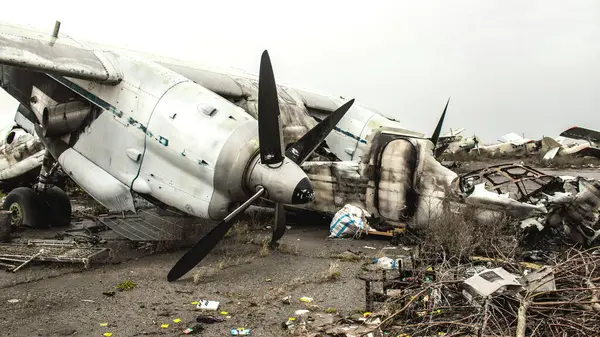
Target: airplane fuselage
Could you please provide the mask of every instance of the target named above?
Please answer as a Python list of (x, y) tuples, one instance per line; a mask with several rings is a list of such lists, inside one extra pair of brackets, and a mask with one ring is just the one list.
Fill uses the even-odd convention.
[(218, 220), (228, 214), (232, 205), (253, 193), (253, 186), (264, 185), (271, 199), (292, 203), (294, 184), (306, 177), (303, 171), (287, 159), (279, 168), (270, 168), (266, 175), (257, 159), (258, 144), (257, 121), (240, 108), (212, 92), (184, 77), (155, 63), (135, 56), (114, 52), (105, 52), (105, 57), (111, 57), (125, 75), (118, 85), (110, 85), (54, 75), (33, 75), (37, 80), (20, 82), (18, 91), (32, 94), (36, 98), (22, 97), (21, 104), (28, 105), (32, 100), (31, 107), (40, 121), (45, 108), (74, 101), (83, 101), (91, 107), (80, 127), (60, 137), (43, 137), (43, 132), (37, 129), (38, 135), (69, 176), (106, 208), (117, 211), (135, 210), (133, 192), (173, 207), (194, 216)]

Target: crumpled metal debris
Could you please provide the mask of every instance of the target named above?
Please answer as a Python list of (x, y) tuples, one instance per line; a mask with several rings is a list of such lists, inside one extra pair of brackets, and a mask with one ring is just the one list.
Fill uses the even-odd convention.
[(452, 183), (459, 191), (457, 195), (467, 205), (475, 206), (492, 212), (505, 213), (517, 220), (517, 225), (524, 229), (536, 229), (541, 232), (548, 228), (558, 228), (576, 242), (591, 245), (600, 237), (600, 182), (592, 179), (581, 177), (547, 175), (528, 166), (515, 164), (502, 164), (464, 174)]

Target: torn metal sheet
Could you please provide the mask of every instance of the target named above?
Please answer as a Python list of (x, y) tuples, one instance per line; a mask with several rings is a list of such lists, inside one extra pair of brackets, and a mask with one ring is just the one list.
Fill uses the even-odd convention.
[(24, 262), (30, 259), (34, 256), (33, 261), (63, 262), (75, 263), (82, 263), (86, 269), (92, 261), (108, 254), (109, 248), (104, 248), (87, 246), (82, 246), (73, 241), (49, 240), (28, 240), (24, 242), (17, 242), (0, 244), (0, 260)]
[(478, 301), (496, 293), (508, 290), (517, 290), (521, 288), (521, 285), (518, 280), (518, 276), (512, 274), (501, 268), (487, 269), (465, 280), (463, 284), (464, 287), (463, 294), (470, 302), (477, 304)]

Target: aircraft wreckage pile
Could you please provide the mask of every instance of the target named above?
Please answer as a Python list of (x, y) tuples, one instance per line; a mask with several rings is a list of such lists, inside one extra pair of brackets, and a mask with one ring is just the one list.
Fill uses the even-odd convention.
[[(454, 258), (445, 258), (439, 255), (425, 254), (413, 258), (407, 263), (400, 263), (396, 270), (369, 269), (370, 263), (365, 264), (365, 273), (360, 277), (367, 281), (367, 312), (348, 317), (312, 312), (306, 312), (287, 326), (293, 335), (310, 336), (455, 336), (593, 336), (600, 330), (600, 251), (570, 249), (557, 256), (549, 256), (539, 253), (529, 255), (529, 259), (537, 262), (515, 262), (512, 255), (499, 259), (471, 257), (471, 263), (463, 263)], [(381, 283), (382, 292), (376, 293), (370, 290), (376, 282)], [(374, 301), (384, 302), (381, 306), (373, 308)]]

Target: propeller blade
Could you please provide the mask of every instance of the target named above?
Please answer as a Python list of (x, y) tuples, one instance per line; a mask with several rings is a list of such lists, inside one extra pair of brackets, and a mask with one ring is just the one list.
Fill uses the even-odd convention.
[(220, 223), (213, 229), (199, 240), (194, 247), (193, 247), (184, 254), (171, 269), (167, 276), (167, 280), (170, 282), (177, 280), (197, 265), (216, 245), (225, 235), (232, 226), (236, 217), (246, 209), (266, 191), (261, 186), (254, 195), (231, 213)]
[(276, 203), (275, 210), (275, 223), (273, 229), (273, 233), (271, 243), (273, 245), (283, 236), (286, 229), (286, 220), (284, 208), (282, 203)]
[(442, 130), (443, 124), (445, 117), (450, 98), (449, 98), (444, 109), (439, 121), (433, 134), (431, 138), (430, 139), (435, 147), (437, 144), (440, 135)]
[(352, 105), (354, 103), (354, 99), (352, 99), (333, 112), (305, 134), (286, 151), (286, 156), (300, 166), (314, 151), (324, 140), (335, 127)]
[(266, 164), (276, 164), (283, 161), (283, 139), (281, 136), (281, 130), (279, 117), (280, 113), (278, 102), (278, 97), (276, 84), (270, 59), (267, 51), (265, 50), (262, 55), (261, 60), (259, 77), (258, 100), (258, 128), (260, 155), (261, 163)]

